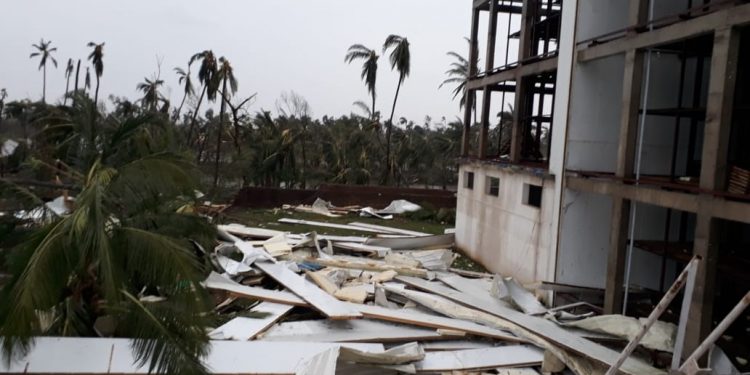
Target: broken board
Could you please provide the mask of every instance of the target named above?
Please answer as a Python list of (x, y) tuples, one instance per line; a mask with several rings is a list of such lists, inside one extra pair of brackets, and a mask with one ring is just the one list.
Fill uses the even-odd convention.
[(279, 304), (271, 302), (262, 302), (250, 310), (255, 313), (264, 313), (269, 315), (262, 318), (257, 318), (237, 317), (210, 332), (209, 337), (213, 339), (245, 341), (250, 340), (273, 325), (293, 308), (293, 306)]
[(235, 296), (290, 305), (303, 306), (309, 305), (305, 301), (294, 294), (286, 291), (276, 291), (263, 288), (246, 286), (239, 284), (216, 273), (212, 272), (204, 283), (205, 287), (209, 289), (224, 290)]
[(543, 351), (535, 347), (520, 345), (512, 345), (490, 348), (471, 349), (454, 351), (430, 352), (425, 354), (425, 358), (415, 364), (418, 372), (444, 372), (493, 369), (501, 367), (525, 367), (541, 365), (543, 358)]
[(441, 334), (433, 329), (423, 328), (368, 319), (339, 321), (325, 320), (315, 320), (286, 322), (275, 325), (261, 336), (258, 340), (271, 341), (306, 341), (329, 342), (400, 342), (430, 340), (448, 340), (454, 337)]
[(313, 283), (307, 280), (303, 277), (290, 270), (284, 265), (259, 262), (254, 265), (265, 273), (327, 316), (332, 319), (353, 319), (363, 317), (358, 311), (328, 294)]

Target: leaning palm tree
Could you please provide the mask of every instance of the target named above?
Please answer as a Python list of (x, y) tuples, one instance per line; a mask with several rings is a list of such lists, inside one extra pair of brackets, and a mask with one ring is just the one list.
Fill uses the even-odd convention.
[[(201, 285), (202, 265), (188, 237), (208, 246), (215, 234), (204, 219), (175, 212), (197, 187), (195, 167), (183, 157), (163, 151), (165, 146), (151, 117), (128, 118), (113, 128), (102, 122), (95, 127), (106, 130), (90, 145), (83, 133), (91, 128), (86, 120), (64, 125), (53, 130), (72, 129), (61, 145), (75, 141), (93, 157), (77, 166), (49, 167), (60, 170), (68, 181), (80, 189), (70, 214), (61, 218), (51, 214), (24, 236), (24, 240), (12, 250), (9, 257), (11, 278), (0, 291), (0, 300), (14, 302), (0, 304), (0, 343), (5, 359), (28, 352), (36, 336), (109, 336), (130, 338), (135, 360), (153, 372), (175, 374), (206, 374), (207, 370), (200, 360), (208, 351), (208, 339), (205, 329), (210, 309), (207, 293)], [(86, 98), (78, 98), (73, 112), (83, 109), (90, 117), (93, 107)], [(20, 188), (0, 178), (0, 193)]]
[(66, 105), (68, 99), (69, 93), (69, 87), (70, 79), (73, 73), (75, 68), (74, 69), (73, 59), (69, 58), (67, 62), (66, 69), (65, 68), (66, 86), (64, 100), (63, 105)]
[[(453, 84), (457, 84), (452, 91), (453, 95), (452, 99), (455, 99), (460, 93), (461, 96), (459, 104), (459, 108), (463, 108), (467, 99), (467, 93), (466, 86), (469, 76), (469, 61), (456, 52), (451, 51), (446, 54), (457, 59), (450, 64), (450, 68), (445, 73), (448, 77), (439, 86), (441, 89), (444, 85)], [(476, 102), (472, 100), (472, 110), (476, 117)], [(475, 96), (474, 90), (468, 94)]]
[(360, 44), (355, 44), (350, 46), (345, 57), (345, 62), (350, 63), (359, 59), (364, 60), (362, 68), (361, 77), (365, 84), (371, 96), (372, 102), (372, 107), (370, 111), (372, 117), (376, 112), (375, 106), (376, 98), (376, 86), (377, 66), (377, 62), (379, 58), (375, 50), (370, 49)]
[(93, 48), (92, 52), (89, 54), (88, 59), (91, 60), (95, 70), (96, 78), (96, 85), (94, 101), (94, 105), (97, 106), (98, 104), (98, 96), (100, 84), (100, 78), (103, 73), (103, 51), (104, 43), (96, 44), (98, 43), (90, 42), (86, 45)]
[(180, 85), (183, 85), (184, 96), (174, 116), (174, 120), (178, 120), (183, 106), (185, 102), (188, 97), (194, 95), (194, 88), (192, 83), (190, 67), (191, 64), (188, 64), (187, 72), (179, 67), (175, 67), (174, 70), (178, 76), (178, 81)]
[(37, 50), (30, 54), (30, 58), (39, 57), (40, 61), (38, 69), (43, 71), (43, 93), (42, 102), (46, 104), (46, 74), (47, 62), (48, 60), (52, 61), (53, 65), (57, 68), (57, 61), (51, 54), (58, 49), (55, 47), (50, 47), (52, 42), (41, 39), (39, 43), (31, 45)]
[(144, 95), (141, 100), (144, 106), (147, 106), (149, 110), (154, 111), (156, 110), (156, 107), (161, 97), (162, 97), (158, 90), (159, 90), (159, 86), (163, 85), (165, 81), (158, 79), (153, 79), (144, 78), (144, 82), (137, 84), (137, 90), (141, 91)]
[(217, 73), (218, 68), (216, 59), (214, 53), (210, 50), (205, 50), (192, 56), (189, 61), (189, 65), (198, 60), (201, 60), (201, 64), (198, 73), (198, 78), (203, 87), (197, 104), (192, 117), (187, 137), (187, 144), (190, 145), (192, 135), (202, 101), (205, 95), (207, 94), (210, 101), (215, 99), (218, 89), (218, 84), (216, 84), (214, 77)]
[[(226, 104), (231, 95), (237, 93), (238, 83), (233, 73), (233, 69), (228, 59), (222, 56), (219, 60), (220, 66), (213, 78), (215, 79), (214, 86), (219, 87), (219, 82), (221, 82), (221, 93), (224, 99), (221, 101), (220, 118), (217, 130), (217, 143), (215, 161), (213, 187), (216, 190), (218, 183), (220, 159), (221, 159), (221, 144), (224, 127)], [(230, 90), (228, 93), (227, 86), (228, 82)]]
[(388, 36), (383, 46), (383, 54), (389, 49), (391, 49), (390, 58), (391, 68), (397, 70), (399, 74), (399, 79), (396, 92), (394, 98), (391, 114), (387, 124), (386, 135), (386, 161), (387, 165), (385, 170), (384, 183), (388, 183), (389, 176), (392, 170), (391, 161), (391, 144), (392, 122), (401, 85), (406, 77), (410, 74), (410, 56), (409, 43), (407, 38), (392, 34)]

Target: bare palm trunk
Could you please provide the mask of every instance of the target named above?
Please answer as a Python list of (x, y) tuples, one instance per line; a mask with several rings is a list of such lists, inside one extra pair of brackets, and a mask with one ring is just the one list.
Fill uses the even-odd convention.
[(196, 123), (198, 113), (207, 89), (207, 86), (204, 84), (202, 92), (193, 114), (188, 132), (187, 141), (187, 146), (191, 145), (192, 134)]
[(189, 94), (185, 93), (181, 102), (174, 117), (176, 122), (177, 120), (178, 122), (180, 114), (184, 104), (188, 95)]
[(94, 104), (95, 102), (95, 108), (98, 108), (98, 98), (100, 83), (100, 79), (98, 73), (96, 76), (96, 84), (95, 95), (95, 99)]
[(306, 188), (306, 149), (305, 142), (307, 130), (306, 119), (302, 119), (303, 135), (301, 141), (302, 164), (301, 169), (301, 178), (302, 176), (301, 188), (304, 189)]
[(376, 101), (376, 96), (374, 92), (372, 94), (372, 103), (371, 116), (371, 120), (374, 121), (375, 121), (376, 117), (376, 111), (375, 107)]
[(79, 77), (81, 61), (80, 58), (77, 63), (77, 64), (74, 89), (77, 94), (79, 87)]
[[(221, 141), (223, 130), (223, 126), (225, 117), (226, 101), (227, 100), (223, 100), (221, 105), (220, 114), (220, 120), (217, 129), (217, 142), (215, 162), (213, 187), (215, 193), (218, 185), (219, 170), (221, 155)], [(225, 74), (222, 85), (222, 93), (226, 93), (227, 79), (228, 78)]]
[(389, 120), (387, 124), (386, 133), (386, 170), (385, 175), (383, 180), (385, 185), (387, 185), (392, 172), (391, 163), (391, 145), (392, 123), (393, 118), (395, 113), (395, 109), (401, 85), (404, 77), (400, 76), (392, 107), (392, 111)]
[(64, 100), (63, 105), (66, 105), (67, 103), (69, 92), (70, 75), (68, 75), (66, 79), (66, 86)]
[(43, 96), (42, 101), (45, 105), (46, 103), (46, 63), (43, 67)]

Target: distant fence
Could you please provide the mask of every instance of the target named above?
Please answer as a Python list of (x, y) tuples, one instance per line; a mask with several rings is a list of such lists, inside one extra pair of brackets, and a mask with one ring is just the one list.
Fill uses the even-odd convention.
[(456, 208), (456, 193), (448, 190), (370, 186), (324, 184), (319, 186), (317, 190), (282, 189), (278, 188), (248, 187), (241, 189), (236, 196), (233, 203), (234, 206), (253, 208), (268, 208), (279, 207), (284, 204), (312, 204), (317, 197), (328, 201), (337, 206), (359, 205), (380, 208), (387, 206), (392, 200), (403, 199), (419, 204), (426, 204), (438, 208)]

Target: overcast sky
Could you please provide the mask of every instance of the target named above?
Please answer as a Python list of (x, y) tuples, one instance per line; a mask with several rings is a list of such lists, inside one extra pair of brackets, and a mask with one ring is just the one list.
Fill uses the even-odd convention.
[[(6, 88), (11, 99), (28, 97), (41, 98), (42, 74), (37, 69), (38, 61), (29, 59), (32, 47), (41, 37), (53, 41), (59, 66), (48, 71), (47, 101), (59, 100), (65, 90), (64, 67), (68, 58), (84, 58), (83, 66), (91, 66), (85, 59), (89, 51), (87, 41), (106, 42), (100, 98), (115, 95), (139, 98), (135, 84), (157, 72), (157, 58), (161, 60), (161, 78), (167, 82), (164, 91), (176, 106), (182, 95), (172, 68), (186, 65), (192, 53), (211, 48), (218, 56), (226, 56), (233, 64), (239, 83), (238, 97), (259, 94), (250, 110), (275, 110), (275, 102), (283, 91), (294, 90), (307, 99), (315, 117), (349, 114), (353, 109), (352, 102), (359, 99), (369, 102), (366, 90), (359, 76), (362, 64), (345, 65), (344, 56), (349, 44), (360, 43), (379, 50), (388, 33), (408, 37), (411, 47), (411, 74), (402, 88), (396, 114), (420, 123), (427, 114), (437, 120), (444, 116), (451, 120), (460, 114), (457, 101), (451, 101), (450, 88), (437, 89), (452, 58), (445, 55), (447, 51), (454, 50), (464, 54), (468, 48), (464, 38), (470, 30), (470, 0), (139, 0), (117, 1), (87, 0), (4, 0), (0, 20), (0, 88)], [(378, 110), (389, 115), (398, 75), (391, 70), (384, 55), (380, 60), (378, 75)]]

